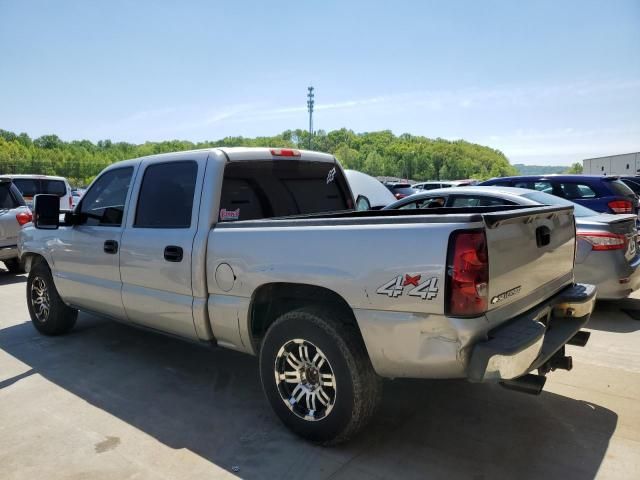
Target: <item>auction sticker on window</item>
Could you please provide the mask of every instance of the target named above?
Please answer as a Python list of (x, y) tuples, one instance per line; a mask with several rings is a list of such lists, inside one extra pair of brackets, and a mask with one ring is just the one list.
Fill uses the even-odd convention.
[(238, 220), (240, 216), (240, 208), (233, 210), (221, 209), (220, 212), (220, 221)]

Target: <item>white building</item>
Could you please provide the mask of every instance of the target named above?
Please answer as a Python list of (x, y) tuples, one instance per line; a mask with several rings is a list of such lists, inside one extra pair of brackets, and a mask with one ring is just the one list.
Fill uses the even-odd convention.
[(628, 175), (633, 176), (640, 175), (640, 152), (616, 155), (587, 159), (583, 160), (583, 174), (606, 175)]

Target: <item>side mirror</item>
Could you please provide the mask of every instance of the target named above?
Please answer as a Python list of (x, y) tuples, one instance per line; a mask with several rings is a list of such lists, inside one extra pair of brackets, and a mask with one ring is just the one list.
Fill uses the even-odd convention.
[(39, 194), (34, 197), (34, 222), (35, 228), (42, 229), (58, 229), (60, 220), (60, 197), (52, 194)]
[(360, 195), (359, 195), (356, 200), (356, 210), (359, 211), (363, 211), (370, 210), (371, 206), (370, 202), (366, 196)]

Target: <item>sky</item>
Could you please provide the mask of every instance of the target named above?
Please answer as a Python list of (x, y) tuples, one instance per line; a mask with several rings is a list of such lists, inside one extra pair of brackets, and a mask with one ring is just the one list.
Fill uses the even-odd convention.
[(502, 150), (512, 163), (562, 165), (594, 156), (640, 151), (640, 0), (578, 1), (374, 1), (161, 1), (76, 1), (0, 0), (0, 128), (36, 137), (53, 132), (65, 140), (108, 139), (138, 143), (170, 139), (213, 140), (228, 136), (274, 135), (287, 129), (308, 128), (306, 103), (307, 85), (316, 87), (314, 128), (328, 131), (344, 127), (360, 132), (390, 129), (394, 132), (471, 141)]

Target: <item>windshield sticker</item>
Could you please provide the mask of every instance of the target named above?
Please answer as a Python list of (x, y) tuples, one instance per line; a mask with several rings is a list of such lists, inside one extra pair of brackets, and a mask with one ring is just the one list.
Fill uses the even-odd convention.
[(424, 300), (431, 300), (436, 298), (438, 294), (438, 281), (437, 277), (431, 277), (421, 282), (422, 274), (414, 275), (406, 274), (399, 275), (378, 288), (376, 294), (385, 295), (391, 298), (396, 298), (404, 294), (405, 292), (405, 287), (412, 287), (405, 293), (409, 296), (414, 296), (422, 298)]
[(240, 207), (235, 210), (220, 209), (220, 220), (223, 221), (234, 220), (238, 220), (240, 216)]
[(328, 184), (334, 181), (335, 176), (336, 172), (336, 168), (334, 166), (328, 173), (326, 181), (327, 185)]

